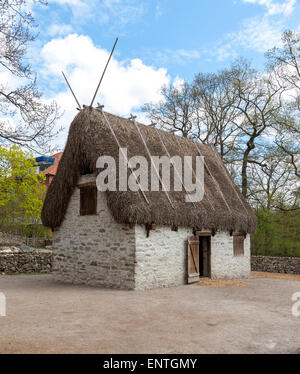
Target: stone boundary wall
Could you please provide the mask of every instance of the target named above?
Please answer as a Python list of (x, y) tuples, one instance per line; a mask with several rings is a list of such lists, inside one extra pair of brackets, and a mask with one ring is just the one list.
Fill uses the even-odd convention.
[(52, 250), (36, 250), (28, 252), (8, 253), (0, 253), (0, 274), (26, 273), (35, 273), (33, 272), (42, 273), (47, 273), (52, 271)]
[(6, 232), (0, 232), (0, 246), (18, 246), (22, 244), (33, 247), (33, 248), (40, 249), (44, 248), (47, 246), (51, 246), (52, 244), (52, 240), (39, 237), (27, 237)]
[(254, 271), (277, 273), (300, 274), (300, 258), (284, 257), (280, 257), (258, 256), (251, 256), (251, 270)]

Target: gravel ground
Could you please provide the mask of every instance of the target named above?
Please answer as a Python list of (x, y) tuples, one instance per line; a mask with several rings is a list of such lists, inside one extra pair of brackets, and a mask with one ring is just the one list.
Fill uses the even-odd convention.
[(300, 274), (294, 274), (276, 273), (257, 272), (252, 272), (251, 275), (255, 278), (267, 278), (280, 279), (291, 280), (295, 280), (300, 281)]
[(291, 313), (292, 302), (291, 297), (294, 292), (300, 292), (300, 281), (292, 279), (254, 278), (236, 284), (232, 283), (220, 286), (220, 282), (209, 282), (202, 285), (198, 284), (147, 291), (123, 291), (62, 284), (54, 282), (51, 275), (25, 275), (9, 276), (0, 276), (0, 291), (6, 295), (7, 307), (7, 317), (0, 317), (0, 353), (300, 353), (300, 317), (293, 317)]

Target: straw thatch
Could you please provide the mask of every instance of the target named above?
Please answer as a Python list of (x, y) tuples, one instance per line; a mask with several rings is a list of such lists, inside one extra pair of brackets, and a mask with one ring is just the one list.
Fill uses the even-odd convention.
[[(232, 181), (226, 169), (216, 151), (212, 147), (198, 144), (207, 166), (205, 170), (205, 192), (203, 201), (194, 204), (185, 202), (185, 191), (180, 192), (170, 191), (169, 195), (173, 204), (173, 209), (164, 192), (145, 192), (150, 204), (148, 205), (140, 192), (125, 191), (106, 192), (108, 205), (116, 222), (136, 224), (152, 224), (182, 226), (200, 229), (235, 231), (247, 233), (255, 231), (256, 225), (255, 217), (250, 207)], [(42, 213), (42, 220), (44, 225), (54, 228), (59, 226), (64, 218), (70, 198), (81, 174), (91, 172), (97, 174), (96, 161), (100, 155), (110, 155), (114, 157), (118, 166), (118, 157), (119, 149), (107, 125), (101, 112), (91, 107), (87, 107), (76, 116), (71, 125), (65, 150), (59, 165), (56, 176), (47, 193)], [(141, 155), (149, 159), (136, 128), (131, 121), (111, 114), (105, 113), (119, 140), (121, 146), (128, 149), (128, 157), (135, 155)], [(189, 155), (194, 157), (198, 155), (196, 147), (190, 140), (159, 130), (166, 146), (171, 156), (177, 155), (182, 156)], [(152, 155), (166, 155), (155, 129), (146, 125), (138, 124)]]

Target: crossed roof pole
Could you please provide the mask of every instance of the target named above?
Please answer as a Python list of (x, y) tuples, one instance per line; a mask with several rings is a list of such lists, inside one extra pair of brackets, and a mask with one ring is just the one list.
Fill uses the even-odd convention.
[[(131, 115), (129, 118), (134, 124), (140, 136), (147, 153), (151, 161), (151, 163), (163, 189), (170, 204), (174, 210), (174, 206), (171, 199), (158, 171), (151, 155), (150, 151), (144, 138), (139, 127), (136, 122), (136, 116)], [(103, 79), (112, 56), (119, 38), (116, 38), (115, 42), (112, 49), (108, 59), (97, 86), (93, 97), (89, 106), (92, 107), (98, 92)], [(110, 130), (120, 150), (121, 146), (118, 139), (103, 110), (104, 105), (97, 104), (96, 110), (99, 110), (102, 114), (104, 118), (106, 123)], [(216, 181), (209, 168), (204, 160), (204, 165), (217, 188), (217, 191), (221, 196), (228, 210), (231, 211), (231, 209), (226, 200), (217, 181)], [(65, 80), (67, 85), (71, 92), (75, 100), (77, 105), (76, 109), (80, 111), (87, 106), (81, 106), (66, 76), (62, 70), (62, 74)], [(159, 138), (164, 150), (167, 155), (170, 155), (168, 150), (160, 135), (159, 130), (155, 126), (158, 124), (152, 122), (149, 126), (154, 128)], [(137, 177), (134, 172), (134, 170), (130, 168), (139, 186), (139, 190), (142, 194), (147, 204), (149, 205), (149, 201), (145, 193), (142, 189)], [(193, 141), (198, 154), (202, 156), (200, 149), (195, 141)], [(185, 190), (186, 189), (181, 178), (181, 182)], [(176, 140), (178, 145), (181, 149), (181, 147), (177, 139)], [(176, 175), (178, 172), (174, 164)], [(193, 201), (194, 209), (196, 206)], [(196, 177), (197, 184), (199, 183)], [(244, 210), (246, 209), (243, 203)], [(210, 207), (214, 210), (212, 206)], [(239, 201), (240, 199), (238, 195)]]
[[(100, 79), (93, 97), (91, 103), (90, 102), (90, 107), (92, 107), (97, 94), (103, 79), (110, 61), (117, 43), (118, 42), (118, 38), (116, 38), (116, 39), (111, 52), (104, 69)], [(79, 110), (79, 112), (82, 108), (71, 86), (66, 76), (62, 70), (62, 74), (65, 80), (67, 85), (71, 92), (75, 100), (78, 107), (77, 106), (77, 110)], [(84, 104), (83, 107), (85, 107)]]

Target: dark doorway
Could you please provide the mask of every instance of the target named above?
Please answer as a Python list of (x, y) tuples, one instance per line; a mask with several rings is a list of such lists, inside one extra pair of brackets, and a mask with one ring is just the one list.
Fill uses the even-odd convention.
[(199, 275), (203, 277), (210, 277), (211, 275), (211, 237), (209, 236), (199, 236)]

